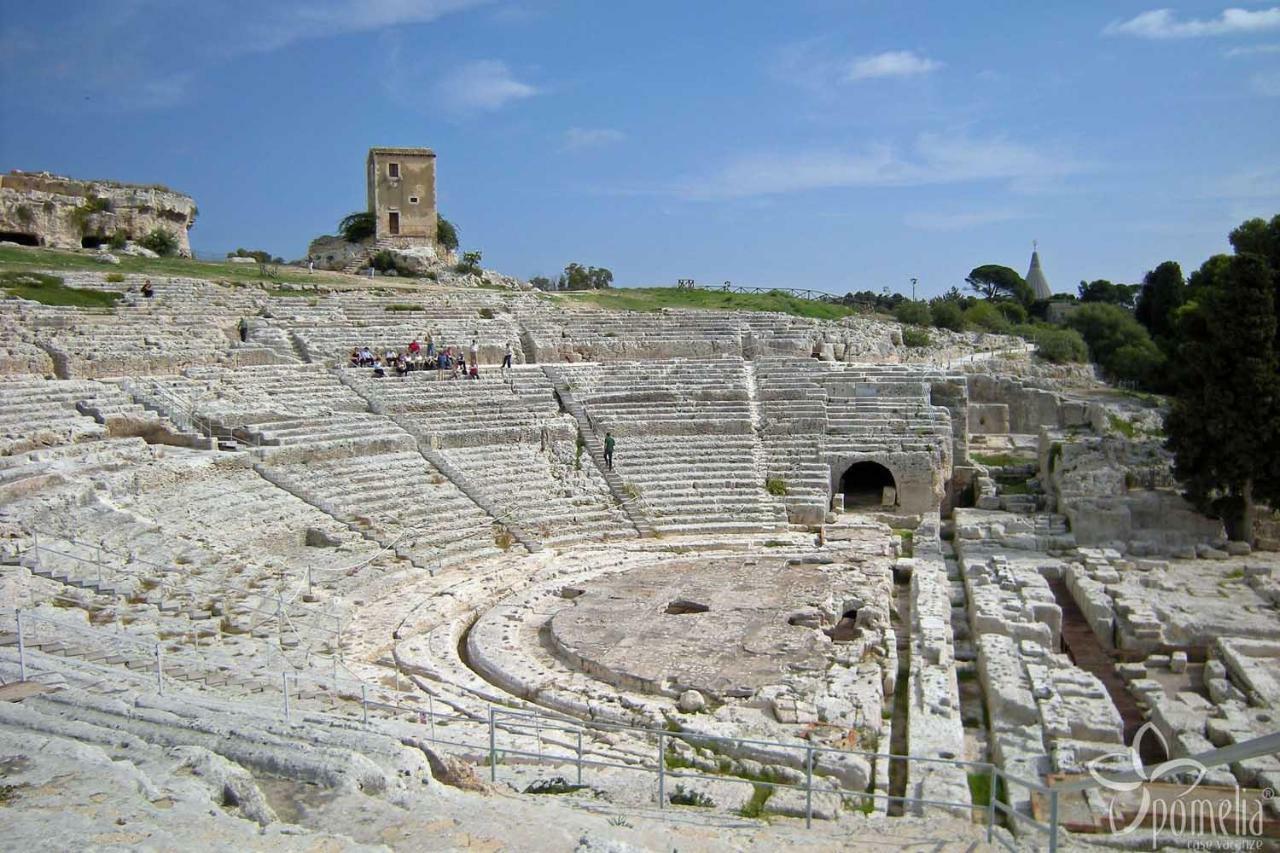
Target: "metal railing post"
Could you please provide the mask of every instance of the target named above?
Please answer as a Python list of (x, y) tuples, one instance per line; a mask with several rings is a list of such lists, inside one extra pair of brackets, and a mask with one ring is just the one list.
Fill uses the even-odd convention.
[(987, 839), (988, 843), (993, 842), (994, 829), (996, 814), (996, 804), (998, 779), (995, 765), (991, 764), (990, 771), (989, 800), (987, 806)]
[(660, 809), (665, 808), (665, 733), (659, 733), (658, 738), (658, 804)]
[(491, 773), (491, 782), (496, 782), (496, 762), (497, 758), (496, 741), (495, 714), (495, 708), (491, 705), (489, 709), (489, 761)]
[(1058, 848), (1059, 810), (1059, 792), (1055, 789), (1050, 788), (1050, 812), (1049, 829), (1050, 835), (1048, 848), (1051, 853), (1056, 853)]
[(288, 683), (288, 672), (282, 672), (282, 676), (283, 698), (286, 723), (291, 723), (290, 710)]
[(583, 773), (582, 758), (583, 754), (582, 747), (582, 731), (579, 727), (577, 731), (577, 746), (576, 750), (577, 760), (577, 770), (576, 785), (582, 785), (582, 771)]
[(805, 806), (805, 812), (806, 828), (811, 828), (812, 824), (813, 761), (813, 747), (806, 747), (805, 788), (806, 801)]
[(16, 611), (17, 640), (20, 671), (20, 680), (24, 682), (27, 680), (25, 657), (25, 647), (23, 617), (23, 612), (20, 607)]
[(39, 533), (39, 529), (33, 529), (33, 537), (34, 563), (34, 568), (40, 568), (40, 556)]
[(164, 687), (162, 663), (162, 648), (160, 644), (155, 645), (155, 654), (157, 685), (159, 694), (163, 695), (164, 691)]
[(361, 700), (363, 719), (363, 724), (368, 725), (368, 711), (367, 686), (363, 684), (361, 686)]
[(435, 721), (434, 716), (434, 703), (432, 694), (428, 694), (428, 713), (430, 737), (433, 742), (436, 740)]

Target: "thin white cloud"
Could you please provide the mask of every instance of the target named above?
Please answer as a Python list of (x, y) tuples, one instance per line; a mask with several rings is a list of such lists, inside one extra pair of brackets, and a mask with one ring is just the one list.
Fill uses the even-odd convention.
[(263, 4), (257, 0), (236, 0), (232, 7), (239, 7), (237, 15), (225, 10), (220, 14), (228, 19), (249, 25), (238, 28), (241, 47), (263, 51), (274, 50), (302, 40), (340, 36), (352, 33), (377, 31), (392, 27), (432, 22), (445, 15), (485, 4), (490, 0), (316, 0)]
[(1280, 199), (1280, 167), (1264, 167), (1240, 171), (1217, 179), (1202, 193), (1207, 198), (1248, 201), (1262, 199)]
[(1236, 47), (1225, 51), (1224, 55), (1229, 58), (1234, 58), (1247, 56), (1266, 55), (1280, 53), (1280, 44), (1264, 44), (1245, 47)]
[(607, 128), (587, 128), (571, 127), (564, 132), (562, 146), (563, 150), (574, 151), (602, 147), (623, 141), (626, 137), (624, 133), (615, 129)]
[(1267, 97), (1280, 97), (1280, 70), (1255, 74), (1250, 81), (1251, 88), (1257, 94)]
[(1030, 184), (1084, 171), (1089, 167), (1066, 154), (1035, 148), (1000, 137), (983, 140), (929, 133), (921, 135), (905, 149), (882, 143), (856, 151), (832, 149), (791, 152), (757, 152), (736, 156), (711, 175), (685, 182), (675, 189), (676, 193), (692, 199), (738, 198), (838, 188), (864, 187), (917, 186), (984, 181), (1002, 181)]
[(17, 30), (0, 16), (0, 78), (23, 79), (27, 84), (24, 95), (43, 108), (157, 109), (173, 106), (185, 100), (206, 69), (247, 53), (266, 53), (303, 41), (387, 31), (433, 22), (443, 16), (487, 4), (493, 0), (271, 0), (224, 0), (218, 3), (186, 3), (176, 15), (169, 0), (81, 0), (71, 13)]
[(434, 89), (438, 102), (446, 108), (456, 113), (469, 113), (495, 111), (512, 102), (529, 98), (540, 94), (540, 90), (529, 84), (516, 79), (506, 64), (499, 60), (486, 59), (473, 61), (459, 66), (448, 73), (437, 82)]
[(845, 81), (851, 82), (869, 79), (918, 76), (930, 73), (942, 67), (942, 63), (919, 55), (912, 51), (888, 51), (858, 58), (850, 64), (844, 76)]
[(904, 217), (904, 224), (912, 228), (929, 231), (958, 231), (993, 224), (997, 224), (1027, 217), (1017, 211), (1008, 209), (946, 212), (918, 212), (909, 214)]
[(1254, 11), (1237, 8), (1227, 8), (1216, 18), (1179, 20), (1174, 11), (1167, 8), (1157, 9), (1144, 12), (1126, 21), (1113, 21), (1104, 28), (1103, 34), (1109, 36), (1131, 36), (1150, 39), (1170, 39), (1247, 34), (1280, 29), (1280, 6)]

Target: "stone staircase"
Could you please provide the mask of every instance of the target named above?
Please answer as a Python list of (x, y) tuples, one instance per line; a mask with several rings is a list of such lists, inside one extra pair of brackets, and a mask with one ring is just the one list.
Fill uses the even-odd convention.
[(653, 536), (655, 531), (642, 505), (628, 492), (627, 485), (617, 473), (606, 466), (603, 440), (597, 435), (585, 411), (569, 389), (568, 383), (557, 368), (550, 366), (543, 366), (544, 372), (555, 388), (564, 410), (573, 416), (578, 425), (580, 435), (588, 452), (598, 468), (615, 500), (620, 504), (641, 536)]

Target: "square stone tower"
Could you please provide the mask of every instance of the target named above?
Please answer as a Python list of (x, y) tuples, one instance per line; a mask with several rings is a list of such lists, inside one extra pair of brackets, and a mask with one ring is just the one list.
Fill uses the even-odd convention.
[(369, 150), (367, 164), (368, 209), (376, 216), (375, 238), (378, 242), (404, 248), (424, 246), (435, 247), (437, 234), (437, 215), (435, 185), (435, 153), (428, 148), (406, 148), (376, 147)]

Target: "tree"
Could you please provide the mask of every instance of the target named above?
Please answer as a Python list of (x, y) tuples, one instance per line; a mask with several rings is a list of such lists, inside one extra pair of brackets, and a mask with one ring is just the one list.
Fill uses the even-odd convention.
[(1280, 312), (1280, 215), (1276, 215), (1269, 221), (1258, 218), (1248, 220), (1232, 231), (1228, 237), (1237, 255), (1252, 254), (1265, 258), (1273, 277), (1273, 284), (1276, 289), (1275, 300)]
[(453, 223), (441, 216), (437, 214), (437, 235), (436, 239), (438, 245), (449, 251), (456, 251), (459, 246), (459, 237), (457, 228)]
[(1125, 310), (1115, 305), (1099, 303), (1088, 303), (1081, 306), (1067, 318), (1067, 325), (1080, 333), (1088, 346), (1091, 358), (1113, 379), (1135, 382), (1146, 387), (1157, 387), (1161, 381), (1160, 370), (1164, 363), (1164, 356), (1145, 329)]
[(1099, 279), (1091, 282), (1081, 281), (1078, 289), (1079, 301), (1087, 303), (1094, 302), (1117, 305), (1123, 308), (1132, 310), (1141, 287), (1137, 285), (1114, 284), (1107, 280)]
[[(238, 248), (233, 252), (226, 253), (228, 258), (237, 257), (241, 257), (252, 258), (261, 264), (272, 263), (273, 259), (272, 255), (268, 252), (264, 250), (247, 250), (243, 248)], [(274, 260), (279, 263), (279, 258)]]
[(1252, 253), (1211, 259), (1200, 270), (1197, 299), (1180, 311), (1177, 386), (1166, 424), (1169, 448), (1174, 454), (1176, 476), (1185, 484), (1188, 497), (1203, 510), (1216, 509), (1224, 515), (1232, 538), (1251, 539), (1255, 503), (1261, 500), (1280, 507), (1280, 351), (1277, 346), (1275, 275), (1265, 255)]
[(1167, 353), (1172, 351), (1175, 334), (1175, 314), (1187, 297), (1187, 287), (1180, 267), (1176, 262), (1166, 261), (1147, 273), (1136, 301), (1135, 316)]
[(896, 307), (894, 311), (895, 319), (902, 323), (926, 326), (932, 324), (932, 314), (928, 303), (915, 301), (905, 301)]
[(575, 262), (567, 265), (558, 282), (558, 289), (572, 291), (598, 289), (607, 289), (612, 285), (613, 273), (606, 268), (598, 268), (591, 266), (584, 266)]
[(952, 299), (942, 298), (933, 301), (930, 306), (933, 324), (935, 327), (959, 332), (964, 330), (965, 324), (963, 312), (960, 302)]
[(974, 267), (964, 281), (978, 294), (989, 300), (1002, 299), (1012, 299), (1029, 306), (1034, 299), (1034, 295), (1030, 287), (1018, 273), (1009, 267), (991, 264)]
[(538, 289), (544, 291), (553, 291), (557, 289), (556, 282), (545, 276), (537, 275), (529, 278), (529, 284)]
[(462, 258), (455, 270), (460, 273), (475, 273), (479, 271), (479, 267), (482, 257), (481, 251), (477, 250), (474, 250), (463, 253)]
[(361, 211), (350, 214), (342, 219), (338, 226), (338, 232), (341, 237), (348, 242), (360, 242), (376, 234), (376, 220), (374, 212)]
[(1004, 314), (991, 302), (981, 301), (973, 304), (962, 313), (965, 325), (990, 332), (1003, 333), (1008, 332), (1009, 324)]

